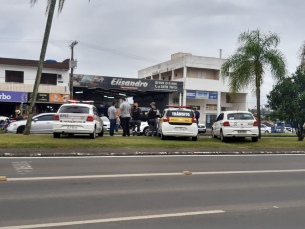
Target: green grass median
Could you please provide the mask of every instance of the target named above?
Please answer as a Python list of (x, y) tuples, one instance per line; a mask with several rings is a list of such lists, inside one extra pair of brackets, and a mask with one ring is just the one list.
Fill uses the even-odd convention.
[(144, 136), (132, 137), (123, 137), (119, 136), (109, 137), (111, 136), (98, 137), (95, 139), (90, 139), (85, 136), (73, 136), (75, 137), (63, 136), (58, 139), (54, 139), (52, 135), (27, 135), (29, 136), (22, 135), (2, 134), (0, 137), (0, 150), (3, 148), (113, 148), (117, 147), (136, 148), (243, 148), (247, 149), (256, 148), (305, 148), (305, 141), (300, 142), (295, 138), (265, 138), (261, 139), (256, 143), (252, 142), (250, 138), (243, 140), (233, 140), (223, 144), (219, 139), (207, 138), (201, 138), (197, 141), (191, 141), (190, 138), (172, 138), (163, 141), (158, 137), (148, 137)]

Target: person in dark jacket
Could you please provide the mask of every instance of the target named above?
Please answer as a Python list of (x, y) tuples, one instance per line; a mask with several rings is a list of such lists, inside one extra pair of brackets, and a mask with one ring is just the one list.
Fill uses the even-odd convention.
[(138, 107), (138, 103), (134, 103), (134, 105), (132, 109), (131, 110), (131, 119), (132, 117), (131, 124), (133, 137), (134, 136), (136, 135), (136, 130), (135, 130), (137, 127), (137, 133), (138, 137), (140, 134), (140, 128), (141, 124), (140, 115), (142, 115), (142, 112), (140, 108)]
[(22, 115), (20, 110), (18, 110), (16, 111), (17, 117), (16, 121), (17, 120), (23, 120), (23, 115)]
[(151, 105), (151, 109), (147, 112), (149, 128), (149, 131), (148, 136), (154, 136), (154, 132), (156, 132), (156, 123), (157, 113), (158, 111), (156, 107), (154, 102), (153, 102), (149, 105)]

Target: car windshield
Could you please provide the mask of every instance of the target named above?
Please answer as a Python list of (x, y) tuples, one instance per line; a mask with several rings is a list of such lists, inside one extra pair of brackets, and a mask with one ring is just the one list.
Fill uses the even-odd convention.
[(253, 114), (247, 113), (229, 113), (231, 114), (227, 114), (227, 119), (230, 120), (252, 120), (254, 119), (252, 115)]
[(64, 106), (60, 108), (59, 113), (78, 113), (89, 114), (89, 107), (79, 106)]
[(104, 121), (109, 121), (109, 120), (106, 116), (102, 116), (101, 119)]
[(194, 114), (192, 111), (176, 110), (174, 111), (168, 111), (167, 114), (168, 117), (186, 117), (191, 118), (195, 115)]

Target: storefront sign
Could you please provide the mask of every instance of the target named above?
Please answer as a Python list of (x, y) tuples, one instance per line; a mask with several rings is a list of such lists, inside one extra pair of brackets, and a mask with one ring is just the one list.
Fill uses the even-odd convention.
[(209, 98), (209, 94), (210, 93), (206, 92), (197, 91), (196, 96), (197, 99), (208, 99)]
[(0, 91), (0, 101), (9, 102), (27, 102), (27, 92), (20, 92), (4, 91)]
[(86, 87), (112, 89), (136, 90), (143, 91), (157, 91), (172, 92), (176, 92), (183, 93), (183, 82), (171, 81), (151, 80), (131, 78), (125, 78), (109, 77), (101, 76), (83, 75), (79, 75), (75, 74), (73, 77), (73, 86), (82, 87)]
[(65, 94), (50, 94), (49, 97), (49, 102), (52, 103), (64, 103), (68, 102), (69, 98), (69, 95)]
[(196, 98), (196, 91), (187, 91), (186, 94), (186, 98)]
[(209, 97), (209, 99), (218, 99), (218, 94), (211, 94), (210, 92)]
[(209, 111), (217, 111), (217, 104), (206, 104), (206, 110)]
[[(49, 94), (47, 93), (38, 93), (37, 96), (36, 101), (39, 102), (49, 102)], [(32, 97), (32, 93), (28, 93), (28, 98), (30, 103)]]

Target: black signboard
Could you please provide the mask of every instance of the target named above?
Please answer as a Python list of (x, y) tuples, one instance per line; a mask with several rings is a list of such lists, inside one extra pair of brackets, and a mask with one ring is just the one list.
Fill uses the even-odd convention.
[(74, 79), (73, 86), (82, 87), (91, 87), (113, 89), (131, 90), (146, 91), (172, 92), (183, 93), (183, 82), (171, 81), (155, 80), (151, 80), (131, 78), (106, 77), (104, 76), (80, 75), (79, 75), (74, 75)]
[[(37, 96), (36, 101), (39, 102), (49, 102), (49, 94), (47, 93), (38, 93)], [(32, 97), (32, 93), (28, 93), (28, 99), (30, 103)]]

